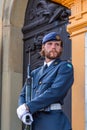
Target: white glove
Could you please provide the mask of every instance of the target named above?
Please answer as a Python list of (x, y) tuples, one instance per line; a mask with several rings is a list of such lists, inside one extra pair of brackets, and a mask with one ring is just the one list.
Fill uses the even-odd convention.
[(22, 119), (22, 122), (26, 125), (31, 125), (33, 121), (33, 118), (31, 114), (29, 113), (27, 113), (23, 115), (21, 121)]
[(19, 119), (22, 119), (23, 115), (24, 115), (30, 111), (25, 109), (27, 108), (26, 107), (24, 103), (23, 105), (20, 105), (17, 109), (17, 114)]

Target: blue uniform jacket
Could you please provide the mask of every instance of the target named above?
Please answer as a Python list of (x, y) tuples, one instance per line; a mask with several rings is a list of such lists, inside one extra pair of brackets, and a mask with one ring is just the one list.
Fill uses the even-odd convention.
[[(65, 97), (68, 91), (71, 87), (73, 83), (74, 79), (73, 72), (73, 67), (71, 63), (66, 61), (61, 61), (60, 59), (56, 59), (46, 70), (43, 74), (43, 66), (40, 67), (34, 70), (31, 74), (33, 78), (32, 96), (32, 100), (26, 103), (29, 107), (31, 113), (33, 114), (39, 111), (44, 108), (46, 108), (51, 104), (56, 103), (60, 103), (62, 106)], [(25, 84), (24, 86), (19, 97), (19, 105), (20, 105), (26, 102), (25, 99)], [(66, 128), (62, 128), (62, 124), (61, 127), (55, 125), (55, 129), (53, 124), (53, 129), (52, 126), (49, 128), (43, 128), (43, 130), (51, 130), (52, 127), (53, 130), (69, 130), (70, 128), (70, 126), (66, 126)], [(38, 129), (34, 127), (34, 130), (42, 130), (42, 127), (39, 128), (41, 129)], [(58, 117), (56, 113), (54, 119), (56, 116)], [(65, 116), (66, 115), (61, 116), (64, 118)], [(62, 120), (62, 117), (61, 119), (59, 115), (60, 120)], [(50, 120), (50, 117), (47, 118)], [(40, 116), (42, 117), (41, 114)], [(39, 125), (41, 124), (40, 122)], [(36, 119), (38, 119), (37, 117)], [(44, 120), (46, 120), (45, 118)], [(43, 124), (42, 126), (44, 126)], [(65, 119), (66, 121), (66, 118)]]

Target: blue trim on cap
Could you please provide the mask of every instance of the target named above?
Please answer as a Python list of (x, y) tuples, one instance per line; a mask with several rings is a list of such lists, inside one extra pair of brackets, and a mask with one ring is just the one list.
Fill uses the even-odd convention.
[(43, 37), (42, 44), (44, 44), (49, 41), (55, 41), (53, 40), (58, 41), (57, 36), (59, 36), (60, 37), (58, 33), (54, 32), (50, 32), (52, 33), (47, 34)]

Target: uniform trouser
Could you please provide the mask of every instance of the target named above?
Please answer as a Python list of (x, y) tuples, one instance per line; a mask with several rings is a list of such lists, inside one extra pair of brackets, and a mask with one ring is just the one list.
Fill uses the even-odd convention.
[(69, 121), (65, 114), (64, 114), (62, 110), (54, 110), (47, 112), (43, 111), (37, 112), (33, 115), (34, 120), (32, 124), (32, 130), (71, 130), (71, 126)]

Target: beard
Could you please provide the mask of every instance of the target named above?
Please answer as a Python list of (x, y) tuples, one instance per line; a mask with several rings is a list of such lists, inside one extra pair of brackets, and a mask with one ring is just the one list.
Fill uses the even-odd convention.
[(59, 52), (55, 51), (57, 50), (53, 50), (48, 52), (47, 51), (43, 52), (45, 53), (45, 57), (47, 57), (47, 58), (52, 60), (57, 58), (60, 57), (60, 56), (62, 52), (61, 51)]

